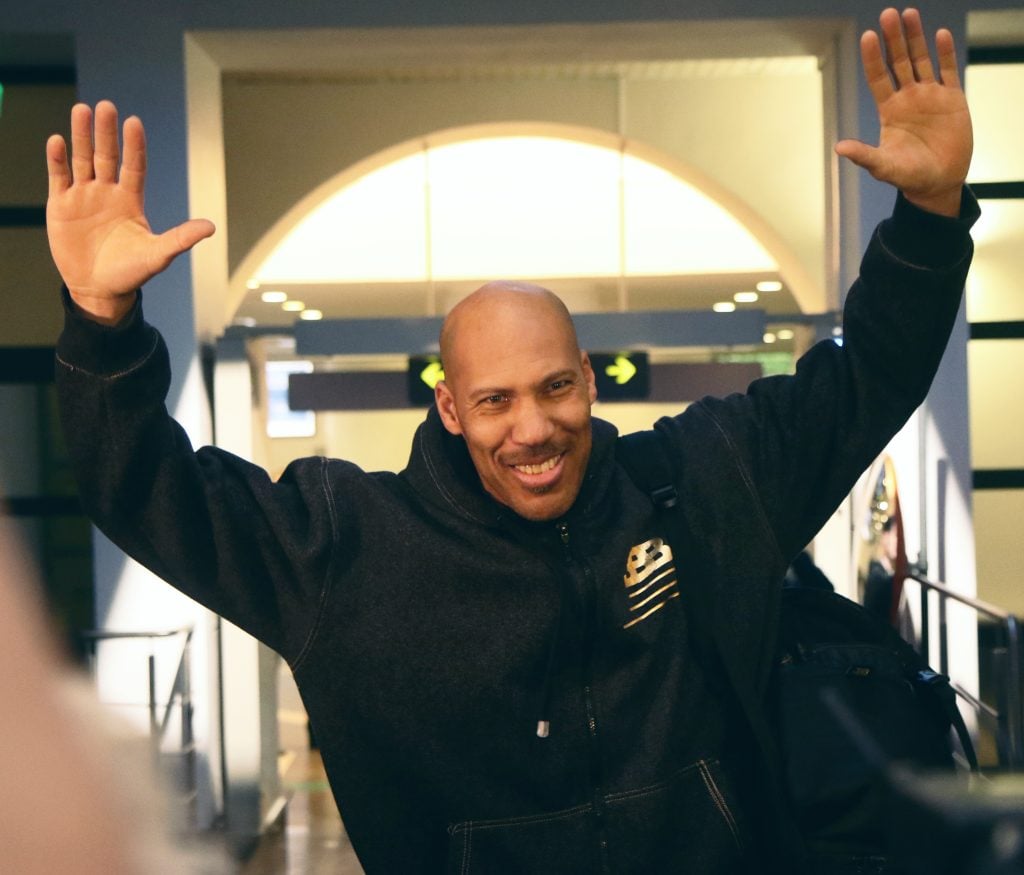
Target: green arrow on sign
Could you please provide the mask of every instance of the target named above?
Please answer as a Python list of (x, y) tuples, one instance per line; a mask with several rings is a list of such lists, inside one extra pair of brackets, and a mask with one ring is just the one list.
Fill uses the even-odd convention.
[(444, 372), (441, 363), (437, 361), (432, 361), (420, 372), (420, 379), (432, 390), (436, 387), (437, 383), (444, 379)]
[(614, 364), (605, 367), (605, 372), (608, 376), (613, 378), (618, 385), (623, 385), (627, 383), (634, 377), (637, 372), (636, 366), (632, 363), (628, 357), (620, 355), (615, 358)]

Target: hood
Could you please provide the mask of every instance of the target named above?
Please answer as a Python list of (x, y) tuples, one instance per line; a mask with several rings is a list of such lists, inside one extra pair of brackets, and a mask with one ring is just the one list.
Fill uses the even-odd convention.
[[(408, 464), (400, 476), (424, 503), (446, 515), (451, 515), (489, 527), (500, 527), (512, 522), (526, 522), (509, 508), (493, 499), (484, 489), (477, 474), (462, 436), (453, 435), (445, 429), (436, 408), (432, 406), (416, 432)], [(605, 421), (592, 417), (592, 450), (579, 495), (566, 516), (568, 521), (590, 519), (601, 506), (613, 475), (615, 441), (618, 435), (617, 428)]]

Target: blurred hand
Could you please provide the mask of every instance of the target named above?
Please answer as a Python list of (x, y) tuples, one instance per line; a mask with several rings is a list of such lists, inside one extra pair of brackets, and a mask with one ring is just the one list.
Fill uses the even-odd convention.
[(136, 289), (164, 269), (176, 257), (215, 232), (212, 222), (201, 219), (187, 221), (161, 234), (154, 234), (144, 214), (144, 188), (146, 169), (145, 131), (138, 117), (126, 119), (123, 130), (124, 154), (122, 160), (118, 140), (118, 119), (116, 107), (109, 101), (99, 102), (94, 114), (88, 105), (76, 104), (71, 111), (72, 152), (70, 169), (65, 141), (58, 134), (50, 137), (46, 145), (49, 191), (47, 206), (47, 229), (51, 252), (56, 265), (76, 304), (89, 316), (99, 322), (115, 323), (132, 308)]

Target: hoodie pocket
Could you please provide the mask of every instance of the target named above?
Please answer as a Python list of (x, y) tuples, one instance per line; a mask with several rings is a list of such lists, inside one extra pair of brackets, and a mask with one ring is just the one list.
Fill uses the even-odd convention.
[(463, 822), (451, 826), (447, 875), (505, 875), (509, 873), (556, 873), (568, 875), (587, 875), (600, 870), (592, 822), (592, 806), (586, 805), (560, 811), (508, 819)]
[(747, 838), (729, 781), (717, 760), (700, 760), (675, 773), (663, 782), (637, 790), (608, 796), (606, 803), (610, 871), (617, 873), (652, 873), (668, 871), (712, 873), (733, 873), (740, 870)]
[[(570, 875), (607, 871), (619, 875), (681, 871), (728, 873), (739, 871), (746, 839), (727, 779), (716, 760), (701, 760), (672, 774), (666, 781), (605, 797), (602, 832), (598, 832), (593, 806), (587, 805), (555, 812), (502, 820), (468, 821), (451, 826), (447, 875), (505, 875), (509, 873), (556, 873)], [(607, 841), (603, 850), (598, 846), (601, 834)]]

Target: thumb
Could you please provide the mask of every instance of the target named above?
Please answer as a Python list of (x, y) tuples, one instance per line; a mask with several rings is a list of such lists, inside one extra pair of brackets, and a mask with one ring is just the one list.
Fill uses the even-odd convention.
[(844, 157), (873, 174), (878, 166), (877, 148), (857, 140), (851, 139), (846, 139), (837, 143), (834, 148), (837, 155)]
[(211, 236), (215, 231), (213, 223), (205, 219), (193, 219), (185, 222), (157, 236), (155, 240), (155, 247), (158, 260), (165, 266), (171, 262), (177, 256), (189, 250), (199, 242), (204, 239)]

